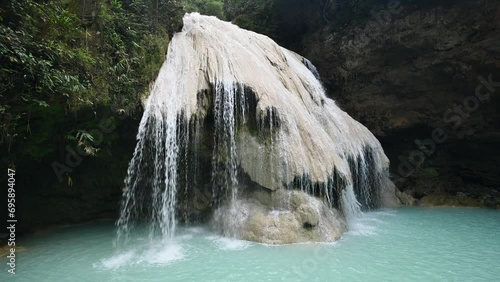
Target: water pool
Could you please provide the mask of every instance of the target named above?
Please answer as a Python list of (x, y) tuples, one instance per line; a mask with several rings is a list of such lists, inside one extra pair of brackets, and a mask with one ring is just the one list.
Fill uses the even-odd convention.
[(167, 243), (149, 240), (146, 235), (134, 237), (131, 246), (118, 250), (114, 247), (115, 229), (113, 223), (90, 224), (58, 228), (20, 239), (19, 243), (26, 249), (17, 255), (16, 275), (7, 274), (6, 257), (2, 258), (2, 271), (0, 281), (202, 281), (407, 281), (498, 281), (500, 277), (500, 211), (480, 209), (445, 209), (401, 208), (396, 210), (384, 210), (366, 213), (342, 239), (332, 244), (302, 244), (279, 246), (265, 245), (220, 237), (203, 226), (180, 226), (175, 240)]

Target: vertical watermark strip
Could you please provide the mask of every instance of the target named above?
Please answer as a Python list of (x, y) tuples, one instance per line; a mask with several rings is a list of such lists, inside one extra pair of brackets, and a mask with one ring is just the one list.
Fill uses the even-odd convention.
[(15, 231), (17, 221), (15, 213), (16, 211), (15, 200), (16, 196), (15, 192), (15, 177), (16, 173), (15, 170), (9, 168), (7, 171), (7, 205), (8, 216), (7, 221), (7, 228), (9, 236), (8, 239), (8, 247), (10, 247), (7, 257), (8, 260), (7, 265), (9, 266), (8, 271), (11, 274), (15, 275), (16, 259), (16, 242), (16, 235)]

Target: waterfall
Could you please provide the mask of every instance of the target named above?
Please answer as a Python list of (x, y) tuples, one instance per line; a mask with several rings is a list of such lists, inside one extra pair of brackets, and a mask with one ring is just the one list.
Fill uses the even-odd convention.
[[(239, 90), (231, 83), (219, 83), (215, 86), (214, 111), (215, 118), (214, 133), (214, 141), (213, 166), (212, 179), (221, 176), (222, 184), (219, 188), (230, 193), (231, 204), (234, 205), (238, 189), (237, 152), (236, 147), (236, 114), (235, 110), (236, 96)], [(236, 230), (225, 230), (225, 235), (233, 237), (236, 236)], [(217, 175), (222, 173), (222, 175)]]
[[(324, 200), (329, 207), (338, 208), (348, 221), (366, 209), (379, 207), (387, 197), (383, 193), (393, 194), (388, 175), (388, 161), (377, 139), (362, 125), (338, 108), (334, 101), (327, 98), (316, 69), (311, 62), (297, 54), (279, 46), (269, 38), (214, 18), (193, 13), (185, 15), (183, 31), (175, 34), (170, 44), (167, 57), (148, 99), (137, 137), (137, 145), (125, 180), (120, 218), (117, 223), (119, 241), (125, 240), (138, 223), (149, 223), (151, 236), (160, 235), (167, 239), (173, 237), (178, 219), (200, 218), (208, 211), (214, 211), (223, 206), (230, 206), (228, 213), (221, 212), (219, 216), (226, 219), (221, 232), (226, 236), (241, 237), (238, 226), (250, 215), (242, 212), (237, 202), (259, 187), (274, 195), (286, 195), (277, 191), (299, 191)], [(201, 198), (205, 199), (200, 207), (194, 208), (192, 202)]]
[(319, 81), (320, 77), (319, 73), (317, 69), (311, 61), (306, 58), (303, 58), (303, 63), (313, 74)]

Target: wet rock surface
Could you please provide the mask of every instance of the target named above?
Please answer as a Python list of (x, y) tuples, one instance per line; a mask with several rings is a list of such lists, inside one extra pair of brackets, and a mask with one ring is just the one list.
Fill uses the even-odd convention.
[[(214, 214), (215, 227), (229, 233), (225, 236), (236, 236), (245, 240), (271, 244), (286, 244), (304, 242), (332, 242), (338, 240), (346, 228), (346, 221), (336, 209), (328, 207), (322, 200), (299, 191), (280, 191), (273, 192), (263, 191), (254, 193), (248, 198), (241, 199), (233, 206), (225, 206), (218, 209)], [(237, 234), (231, 234), (230, 230), (235, 230)]]

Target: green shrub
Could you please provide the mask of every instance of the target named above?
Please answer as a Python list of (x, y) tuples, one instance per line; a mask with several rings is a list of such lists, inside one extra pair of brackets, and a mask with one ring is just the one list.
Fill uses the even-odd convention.
[(42, 2), (31, 0), (10, 0), (0, 4), (0, 146), (12, 154), (28, 155), (38, 160), (55, 151), (54, 144), (61, 146), (71, 141), (63, 137), (77, 130), (89, 129), (85, 119), (97, 115), (97, 111), (108, 108), (113, 111), (135, 116), (138, 112), (141, 97), (148, 89), (151, 82), (155, 79), (166, 54), (169, 39), (168, 30), (178, 26), (183, 13), (181, 2), (172, 0), (123, 0), (103, 1), (51, 0)]

